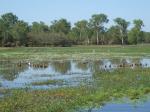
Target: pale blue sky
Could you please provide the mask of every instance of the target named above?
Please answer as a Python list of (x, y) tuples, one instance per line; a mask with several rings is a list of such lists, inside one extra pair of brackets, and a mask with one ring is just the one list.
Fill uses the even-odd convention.
[(112, 19), (113, 19), (117, 17), (121, 17), (126, 19), (129, 21), (131, 21), (136, 18), (140, 18), (144, 21), (145, 25), (144, 31), (145, 30), (150, 31), (150, 13), (149, 15), (150, 7), (150, 0), (0, 0), (0, 15), (1, 15), (7, 12), (12, 12), (18, 16), (19, 18), (31, 23), (34, 21), (43, 21), (47, 24), (50, 24), (52, 20), (56, 19), (65, 18), (73, 24), (75, 22), (82, 19), (88, 19), (90, 18), (92, 14), (104, 13), (108, 15), (109, 19), (111, 20), (109, 24), (113, 25)]

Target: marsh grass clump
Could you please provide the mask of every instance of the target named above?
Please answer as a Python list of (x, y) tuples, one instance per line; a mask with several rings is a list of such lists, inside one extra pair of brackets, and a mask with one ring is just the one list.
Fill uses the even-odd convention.
[(0, 87), (0, 94), (6, 95), (7, 94), (11, 92), (9, 91), (11, 90)]
[(64, 80), (46, 80), (46, 81), (32, 82), (32, 85), (36, 86), (45, 85), (60, 85), (64, 83)]
[(143, 92), (144, 90), (144, 94), (146, 94), (150, 93), (150, 88), (146, 87), (148, 88), (144, 88)]
[(0, 100), (0, 111), (11, 111), (17, 111), (26, 112), (24, 111), (33, 112), (43, 112), (47, 111), (54, 112), (65, 112), (70, 111), (74, 109), (78, 106), (88, 104), (88, 102), (86, 102), (90, 99), (85, 96), (88, 95), (89, 92), (83, 87), (79, 87), (81, 88), (64, 88), (53, 90), (54, 91), (48, 90), (38, 90), (27, 92), (23, 90), (12, 90), (12, 96), (8, 97), (3, 98), (5, 99)]

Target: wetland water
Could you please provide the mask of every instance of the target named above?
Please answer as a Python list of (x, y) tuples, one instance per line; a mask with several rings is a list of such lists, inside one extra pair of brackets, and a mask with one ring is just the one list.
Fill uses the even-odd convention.
[[(94, 72), (101, 71), (106, 71), (110, 72), (116, 69), (122, 68), (133, 69), (137, 67), (149, 68), (150, 66), (150, 59), (146, 58), (142, 58), (140, 59), (111, 59), (91, 60), (62, 60), (52, 61), (34, 62), (30, 62), (28, 61), (24, 62), (18, 61), (20, 62), (14, 61), (8, 61), (6, 60), (0, 61), (0, 78), (1, 86), (5, 88), (23, 88), (27, 87), (43, 89), (51, 88), (55, 88), (67, 86), (75, 86), (86, 83), (91, 83), (93, 78), (92, 75)], [(63, 80), (63, 83), (59, 84), (55, 83), (56, 84), (42, 85), (32, 85), (33, 81), (34, 82), (46, 81), (47, 80)]]
[(150, 112), (150, 106), (149, 108), (150, 104), (150, 101), (143, 101), (145, 102), (140, 101), (136, 103), (130, 103), (133, 101), (127, 101), (123, 103), (116, 103), (114, 102), (108, 103), (102, 107), (98, 109), (99, 108), (88, 109), (78, 111), (80, 112)]
[[(89, 60), (64, 60), (42, 61), (37, 62), (23, 61), (15, 61), (1, 60), (0, 63), (0, 84), (1, 88), (27, 88), (25, 87), (36, 89), (49, 89), (65, 87), (69, 87), (83, 85), (89, 85), (93, 84), (95, 77), (92, 73), (99, 72), (99, 73), (106, 72), (112, 72), (117, 69), (129, 69), (133, 70), (137, 68), (150, 68), (150, 58), (142, 58), (140, 59), (111, 59)], [(109, 102), (101, 108), (97, 108), (90, 110), (83, 109), (83, 111), (81, 110), (78, 111), (85, 112), (150, 112), (150, 102), (148, 101), (143, 103), (143, 104), (139, 103), (135, 105), (130, 103), (109, 103)], [(35, 82), (47, 81), (48, 80), (58, 80), (58, 82), (48, 84), (36, 85), (32, 84)], [(59, 80), (63, 80), (63, 82), (59, 83)], [(0, 97), (4, 97), (1, 93)], [(141, 74), (137, 74), (138, 76)]]

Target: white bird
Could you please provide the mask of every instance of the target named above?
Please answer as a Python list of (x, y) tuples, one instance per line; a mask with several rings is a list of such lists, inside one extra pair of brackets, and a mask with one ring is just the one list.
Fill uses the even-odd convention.
[(28, 65), (31, 66), (31, 64), (32, 63), (28, 62)]

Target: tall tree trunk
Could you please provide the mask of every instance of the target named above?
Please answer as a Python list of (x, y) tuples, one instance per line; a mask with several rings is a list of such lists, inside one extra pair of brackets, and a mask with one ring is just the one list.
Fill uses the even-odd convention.
[(80, 31), (80, 42), (81, 40), (82, 35)]
[(88, 46), (90, 43), (90, 41), (88, 37), (87, 36), (87, 40)]
[(138, 43), (138, 37), (136, 37), (136, 46)]
[(124, 39), (122, 35), (122, 45), (124, 45)]
[(137, 33), (136, 42), (137, 40), (136, 44), (138, 44), (138, 40), (140, 39), (140, 31)]
[(124, 38), (122, 30), (120, 29), (121, 38), (122, 42), (122, 45), (124, 45)]
[(3, 39), (1, 39), (1, 47), (3, 47)]
[(104, 35), (102, 33), (102, 45), (104, 45)]
[(99, 32), (97, 30), (97, 45), (99, 45)]
[(78, 44), (81, 44), (81, 39), (82, 35), (80, 30), (79, 36), (79, 40)]

